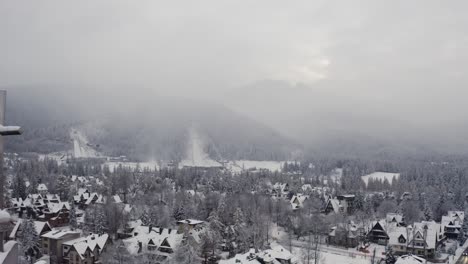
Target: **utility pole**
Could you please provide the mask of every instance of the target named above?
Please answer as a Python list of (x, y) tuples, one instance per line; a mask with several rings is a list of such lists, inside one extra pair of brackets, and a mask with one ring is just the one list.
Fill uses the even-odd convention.
[(16, 126), (4, 126), (5, 119), (6, 105), (6, 90), (0, 90), (0, 209), (4, 209), (5, 205), (4, 196), (5, 174), (4, 169), (4, 144), (3, 137), (13, 135), (20, 135), (22, 132), (20, 127)]

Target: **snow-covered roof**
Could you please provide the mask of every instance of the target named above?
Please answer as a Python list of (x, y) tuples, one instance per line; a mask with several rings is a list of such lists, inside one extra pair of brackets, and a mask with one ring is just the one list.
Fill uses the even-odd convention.
[(91, 234), (85, 237), (81, 237), (61, 243), (64, 245), (72, 246), (75, 249), (82, 259), (84, 258), (84, 254), (88, 249), (92, 251), (94, 251), (97, 246), (100, 252), (101, 251), (103, 250), (109, 238), (108, 234), (97, 235), (99, 234)]
[(283, 247), (277, 244), (273, 244), (270, 249), (265, 250), (255, 254), (255, 249), (250, 249), (250, 251), (246, 253), (242, 254), (237, 254), (232, 258), (225, 260), (220, 260), (218, 264), (252, 264), (271, 263), (275, 264), (284, 263), (293, 263), (291, 264), (297, 263), (296, 257), (292, 255), (290, 251), (287, 250)]
[(219, 264), (261, 264), (261, 262), (260, 261), (256, 259), (256, 255), (253, 249), (253, 252), (249, 252), (242, 254), (237, 254), (232, 258), (225, 260), (221, 260), (220, 259)]
[(140, 242), (141, 244), (141, 250), (146, 251), (149, 244), (158, 247), (164, 246), (163, 242), (167, 243), (171, 248), (173, 250), (179, 246), (183, 238), (183, 234), (178, 234), (177, 230), (173, 229), (159, 228), (151, 228), (148, 226), (138, 226), (134, 228), (132, 233), (133, 237), (122, 240), (125, 246), (130, 254), (137, 254), (140, 249)]
[(334, 198), (330, 198), (328, 201), (329, 205), (330, 203), (335, 213), (339, 213), (340, 211), (340, 201), (338, 199)]
[(79, 235), (80, 233), (79, 231), (65, 230), (53, 230), (51, 231), (46, 233), (41, 236), (42, 237), (52, 239), (60, 239), (67, 236), (72, 235)]
[(298, 194), (292, 197), (290, 201), (293, 210), (294, 209), (302, 208), (303, 206), (304, 201), (308, 199), (309, 197), (308, 195)]
[(62, 210), (65, 209), (70, 210), (71, 207), (70, 206), (69, 202), (61, 202), (57, 203), (48, 203), (47, 206), (49, 212), (53, 213), (57, 213)]
[(386, 222), (389, 223), (402, 223), (403, 221), (403, 216), (401, 214), (393, 213), (388, 213), (386, 216)]
[(14, 250), (11, 250), (19, 245), (18, 244), (16, 241), (10, 240), (12, 241), (7, 241), (4, 245), (3, 252), (0, 252), (0, 263), (4, 263), (5, 259), (11, 259), (13, 255), (10, 254), (18, 253)]
[[(441, 226), (439, 223), (433, 222), (424, 221), (422, 222), (416, 223), (412, 226), (405, 227), (401, 227), (392, 225), (387, 227), (387, 233), (389, 237), (389, 245), (402, 245), (411, 244), (414, 239), (424, 241), (426, 242), (426, 249), (435, 249), (437, 243), (440, 239)], [(400, 243), (399, 238), (402, 237), (408, 242), (404, 243)]]
[[(48, 222), (38, 221), (34, 221), (35, 229), (38, 234), (40, 234), (45, 227), (46, 226), (48, 226), (50, 230), (51, 228)], [(18, 219), (9, 237), (11, 239), (15, 239), (16, 237), (16, 235), (20, 226), (23, 221), (23, 219)]]
[(113, 195), (115, 196), (112, 196), (114, 204), (115, 203), (122, 203), (122, 201), (120, 197), (118, 195)]
[(403, 255), (405, 256), (400, 256), (395, 263), (396, 264), (421, 264), (425, 263), (425, 259), (422, 258), (417, 256), (411, 255)]
[(205, 222), (201, 220), (189, 219), (184, 219), (186, 220), (181, 220), (176, 223), (181, 224), (196, 225), (201, 224)]

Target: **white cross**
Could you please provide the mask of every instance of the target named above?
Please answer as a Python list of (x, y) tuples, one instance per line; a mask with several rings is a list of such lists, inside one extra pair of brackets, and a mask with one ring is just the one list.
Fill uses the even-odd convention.
[(3, 169), (4, 168), (3, 163), (3, 136), (18, 135), (22, 133), (20, 126), (4, 126), (5, 115), (6, 107), (6, 91), (0, 89), (0, 208), (4, 209), (3, 208), (5, 204), (4, 201), (4, 193), (5, 175)]

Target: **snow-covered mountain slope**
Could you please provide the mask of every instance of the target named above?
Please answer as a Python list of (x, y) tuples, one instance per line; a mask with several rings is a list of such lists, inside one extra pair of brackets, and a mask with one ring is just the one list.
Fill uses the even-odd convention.
[[(102, 155), (115, 157), (124, 155), (131, 159), (143, 161), (152, 160), (181, 160), (187, 157), (188, 132), (190, 127), (195, 126), (200, 137), (204, 143), (205, 150), (211, 160), (230, 160), (241, 159), (264, 160), (287, 160), (293, 152), (300, 148), (295, 143), (269, 127), (219, 105), (179, 98), (150, 98), (148, 102), (130, 106), (119, 105), (102, 107), (84, 105), (50, 104), (50, 98), (37, 97), (31, 105), (27, 99), (21, 100), (11, 96), (12, 103), (9, 104), (8, 117), (24, 128), (24, 134), (20, 137), (13, 137), (6, 142), (7, 150), (18, 152), (27, 152), (50, 153), (75, 149), (76, 156), (83, 157)], [(69, 135), (72, 127), (86, 136), (84, 141), (80, 135)]]

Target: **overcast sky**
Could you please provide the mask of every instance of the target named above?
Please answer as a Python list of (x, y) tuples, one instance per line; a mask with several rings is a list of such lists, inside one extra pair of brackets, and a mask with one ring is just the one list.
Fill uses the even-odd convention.
[[(356, 1), (307, 0), (303, 1), (229, 1), (219, 0), (197, 1), (97, 1), (93, 0), (67, 1), (11, 1), (0, 1), (0, 87), (47, 85), (58, 87), (65, 93), (91, 94), (98, 92), (112, 94), (138, 93), (146, 95), (155, 94), (182, 95), (193, 97), (216, 98), (254, 82), (267, 79), (282, 80), (293, 84), (302, 83), (311, 89), (327, 89), (327, 93), (374, 100), (385, 106), (397, 107), (399, 101), (404, 109), (415, 109), (420, 115), (430, 109), (440, 109), (440, 117), (451, 116), (463, 117), (467, 109), (468, 28), (468, 1), (380, 1), (376, 0)], [(284, 102), (286, 107), (296, 102)]]

